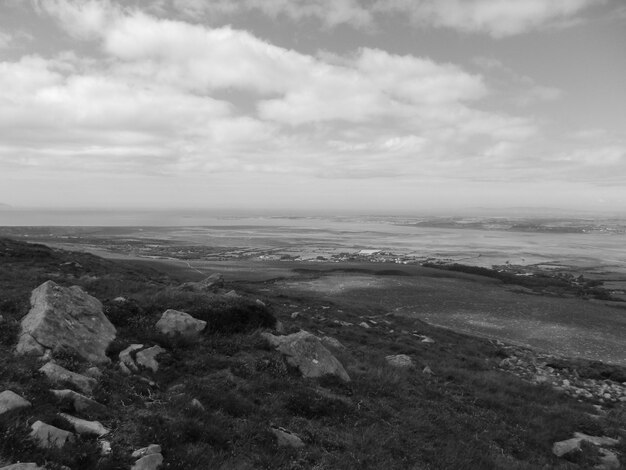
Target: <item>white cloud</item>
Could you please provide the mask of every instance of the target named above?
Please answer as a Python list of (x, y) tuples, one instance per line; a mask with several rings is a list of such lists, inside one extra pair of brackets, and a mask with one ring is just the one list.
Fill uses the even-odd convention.
[(13, 39), (13, 37), (7, 33), (0, 31), (0, 49), (7, 48), (11, 43)]
[(494, 37), (504, 37), (523, 33), (530, 30), (561, 22), (570, 18), (584, 9), (598, 3), (598, 0), (377, 0), (374, 9), (381, 13), (409, 14), (416, 24), (426, 26), (445, 27), (468, 33), (486, 33)]
[[(392, 176), (475, 178), (482, 174), (513, 170), (523, 163), (520, 157), (542, 135), (533, 119), (485, 109), (482, 104), (493, 93), (486, 78), (450, 63), (439, 63), (425, 57), (392, 54), (380, 49), (364, 48), (341, 55), (322, 52), (307, 54), (274, 45), (247, 32), (229, 27), (211, 27), (152, 16), (135, 8), (122, 8), (111, 2), (53, 0), (41, 7), (45, 15), (50, 15), (73, 37), (91, 41), (106, 56), (97, 60), (78, 52), (65, 52), (53, 58), (30, 56), (0, 64), (0, 164), (83, 172), (192, 175), (199, 176), (213, 173), (303, 175), (337, 178), (358, 178)], [(528, 89), (540, 86), (531, 81), (523, 85)], [(606, 165), (622, 165), (617, 159)]]
[(257, 11), (273, 18), (285, 17), (298, 21), (303, 19), (312, 18), (317, 20), (327, 27), (333, 27), (347, 24), (357, 27), (371, 26), (373, 19), (370, 11), (355, 0), (220, 0), (207, 2), (203, 0), (173, 0), (173, 6), (189, 18), (196, 18), (200, 15), (214, 16), (219, 15), (229, 15), (249, 11)]

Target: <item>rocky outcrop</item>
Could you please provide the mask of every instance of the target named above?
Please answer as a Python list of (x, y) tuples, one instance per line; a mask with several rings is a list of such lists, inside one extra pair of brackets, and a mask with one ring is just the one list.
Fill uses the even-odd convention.
[(0, 393), (0, 415), (17, 409), (31, 406), (30, 402), (19, 395), (10, 390), (7, 390)]
[(85, 394), (91, 394), (97, 383), (95, 379), (87, 377), (77, 373), (72, 372), (56, 364), (49, 362), (40, 368), (39, 371), (46, 375), (49, 381), (57, 385), (63, 385), (67, 384), (72, 385)]
[(63, 430), (47, 424), (41, 421), (36, 421), (31, 427), (32, 431), (29, 436), (36, 442), (39, 447), (48, 448), (55, 447), (60, 448), (64, 446), (65, 444), (74, 440), (74, 436), (71, 432)]
[(388, 364), (393, 367), (400, 368), (410, 368), (414, 366), (413, 360), (408, 355), (402, 354), (397, 355), (389, 355), (385, 358)]
[(160, 332), (166, 335), (180, 335), (187, 338), (197, 338), (206, 326), (206, 322), (201, 320), (196, 319), (192, 316), (184, 312), (169, 309), (162, 314), (162, 316), (156, 325), (156, 329)]
[(575, 432), (573, 438), (553, 443), (552, 452), (558, 457), (562, 457), (574, 452), (581, 451), (581, 444), (584, 442), (598, 447), (598, 451), (600, 455), (600, 464), (593, 467), (598, 470), (620, 469), (620, 463), (616, 454), (604, 447), (614, 447), (620, 443), (620, 439), (615, 439), (604, 436), (592, 436), (579, 432)]
[(305, 331), (300, 332), (284, 336), (275, 336), (269, 333), (263, 333), (262, 336), (273, 346), (286, 357), (287, 363), (298, 368), (304, 377), (312, 378), (327, 375), (334, 375), (345, 381), (350, 381), (350, 378), (343, 366), (321, 342), (315, 335)]
[(42, 356), (49, 350), (69, 350), (86, 360), (95, 363), (105, 363), (109, 361), (105, 354), (106, 349), (116, 336), (115, 328), (103, 313), (101, 303), (77, 286), (67, 288), (58, 285), (52, 281), (48, 281), (31, 292), (31, 311), (22, 319), (20, 339), (16, 349), (18, 354)]

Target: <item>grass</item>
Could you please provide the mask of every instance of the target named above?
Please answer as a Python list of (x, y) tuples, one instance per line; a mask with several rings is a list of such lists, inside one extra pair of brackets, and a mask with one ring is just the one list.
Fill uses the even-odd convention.
[[(506, 352), (495, 343), (432, 327), (416, 320), (386, 315), (382, 306), (373, 306), (366, 313), (390, 321), (386, 328), (342, 327), (332, 321), (336, 319), (359, 324), (364, 311), (337, 306), (313, 296), (290, 298), (263, 290), (266, 308), (255, 302), (259, 284), (238, 285), (238, 291), (249, 293), (238, 299), (184, 292), (176, 288), (186, 279), (142, 266), (121, 265), (86, 255), (59, 251), (0, 239), (2, 315), (6, 318), (0, 329), (0, 374), (2, 385), (29, 399), (34, 406), (0, 416), (0, 462), (34, 461), (51, 469), (66, 467), (102, 470), (129, 469), (131, 451), (155, 442), (163, 446), (164, 469), (232, 468), (251, 469), (484, 469), (587, 468), (597, 463), (596, 450), (588, 447), (570, 461), (552, 456), (552, 442), (569, 438), (575, 431), (616, 437), (626, 421), (624, 405), (615, 405), (601, 421), (588, 416), (595, 409), (544, 386), (534, 386), (496, 369)], [(95, 439), (82, 439), (63, 450), (40, 450), (26, 437), (35, 419), (69, 428), (57, 414), (60, 410), (45, 379), (37, 371), (41, 364), (35, 359), (13, 355), (21, 317), (28, 312), (28, 295), (35, 286), (51, 277), (63, 285), (79, 284), (103, 301), (105, 312), (118, 330), (118, 338), (107, 351), (112, 359), (131, 342), (162, 345), (168, 352), (159, 356), (160, 370), (144, 374), (152, 383), (135, 376), (124, 376), (114, 364), (105, 367), (93, 397), (107, 408), (98, 419), (113, 431), (108, 437), (115, 452), (109, 456), (100, 456)], [(338, 338), (347, 348), (333, 351), (351, 376), (349, 384), (332, 377), (304, 380), (260, 337), (260, 332), (273, 327), (277, 317), (290, 333), (301, 329)], [(161, 336), (152, 327), (166, 308), (180, 309), (209, 322), (209, 327), (198, 342)], [(298, 434), (307, 446), (299, 450), (278, 447), (269, 428), (280, 425)], [(590, 375), (618, 379), (623, 369), (580, 362), (561, 364)], [(417, 366), (412, 369), (395, 369), (383, 359), (388, 354), (410, 354)], [(67, 350), (56, 354), (55, 361), (80, 372), (89, 366)], [(62, 263), (78, 259), (82, 268), (53, 277)], [(436, 343), (424, 344), (412, 332), (431, 336)], [(306, 310), (319, 313), (291, 318), (290, 312)], [(104, 279), (102, 286), (84, 274)], [(427, 364), (435, 375), (421, 373)], [(120, 294), (128, 301), (112, 302)], [(626, 456), (625, 443), (617, 449)]]

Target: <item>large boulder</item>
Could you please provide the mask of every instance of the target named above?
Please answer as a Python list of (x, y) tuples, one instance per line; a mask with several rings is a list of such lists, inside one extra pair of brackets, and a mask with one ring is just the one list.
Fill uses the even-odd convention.
[(31, 309), (21, 322), (21, 334), (17, 349), (18, 354), (41, 356), (49, 350), (55, 351), (66, 349), (93, 363), (106, 363), (110, 360), (105, 355), (106, 349), (116, 336), (115, 328), (102, 312), (102, 304), (95, 298), (89, 295), (76, 285), (68, 288), (57, 285), (54, 281), (47, 281), (31, 292)]
[(167, 309), (162, 315), (162, 316), (155, 326), (158, 331), (166, 335), (180, 335), (189, 338), (196, 338), (206, 327), (206, 322), (195, 318), (187, 313), (171, 309)]
[(327, 375), (334, 375), (345, 381), (350, 381), (350, 378), (342, 365), (322, 343), (318, 337), (306, 331), (300, 331), (300, 332), (284, 336), (275, 336), (269, 333), (263, 333), (262, 336), (273, 346), (286, 357), (287, 362), (291, 365), (298, 368), (304, 377), (312, 378)]

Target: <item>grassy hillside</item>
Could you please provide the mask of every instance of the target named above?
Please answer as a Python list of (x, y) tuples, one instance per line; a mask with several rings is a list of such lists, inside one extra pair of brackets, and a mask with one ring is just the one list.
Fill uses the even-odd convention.
[[(31, 401), (33, 407), (0, 415), (0, 466), (19, 461), (33, 461), (53, 469), (128, 469), (132, 464), (131, 451), (155, 443), (162, 445), (165, 469), (481, 469), (591, 468), (600, 461), (597, 449), (590, 445), (566, 459), (554, 457), (551, 450), (553, 442), (570, 438), (574, 432), (617, 437), (625, 433), (626, 412), (623, 403), (607, 404), (600, 415), (593, 400), (579, 401), (545, 385), (534, 385), (501, 370), (500, 365), (512, 352), (499, 343), (435, 328), (419, 321), (385, 314), (384, 306), (370, 311), (335, 305), (312, 296), (289, 297), (265, 283), (238, 283), (212, 295), (181, 291), (178, 286), (201, 275), (156, 264), (114, 262), (94, 257), (0, 238), (0, 390), (11, 389)], [(28, 312), (30, 291), (49, 278), (62, 285), (78, 285), (103, 302), (106, 314), (118, 329), (118, 338), (108, 349), (112, 364), (105, 367), (93, 397), (107, 408), (93, 416), (113, 431), (106, 438), (112, 443), (113, 454), (101, 456), (96, 439), (83, 439), (59, 451), (37, 449), (27, 437), (31, 423), (38, 419), (69, 430), (45, 379), (38, 371), (40, 361), (13, 355), (21, 318)], [(268, 346), (259, 333), (271, 330), (276, 317), (288, 333), (304, 330), (338, 339), (346, 348), (332, 350), (353, 378), (348, 384), (332, 378), (306, 379), (286, 365), (280, 354)], [(167, 308), (181, 309), (210, 324), (199, 344), (157, 335), (153, 325)], [(116, 366), (117, 354), (132, 342), (165, 347), (158, 372), (126, 377)], [(270, 426), (281, 426), (300, 436), (306, 445), (299, 449), (278, 446)], [(417, 365), (413, 369), (399, 369), (389, 366), (384, 356), (407, 353)], [(79, 372), (90, 366), (69, 353), (59, 353), (56, 362)], [(242, 297), (234, 298), (222, 295), (234, 286)], [(616, 450), (626, 459), (625, 439)], [(583, 369), (586, 363), (560, 365)], [(424, 335), (433, 339), (434, 343), (422, 342)], [(190, 404), (196, 398), (203, 408)], [(113, 302), (120, 295), (128, 301)], [(608, 377), (619, 376), (612, 368)], [(366, 321), (370, 328), (358, 326)], [(422, 371), (427, 365), (432, 374)]]

